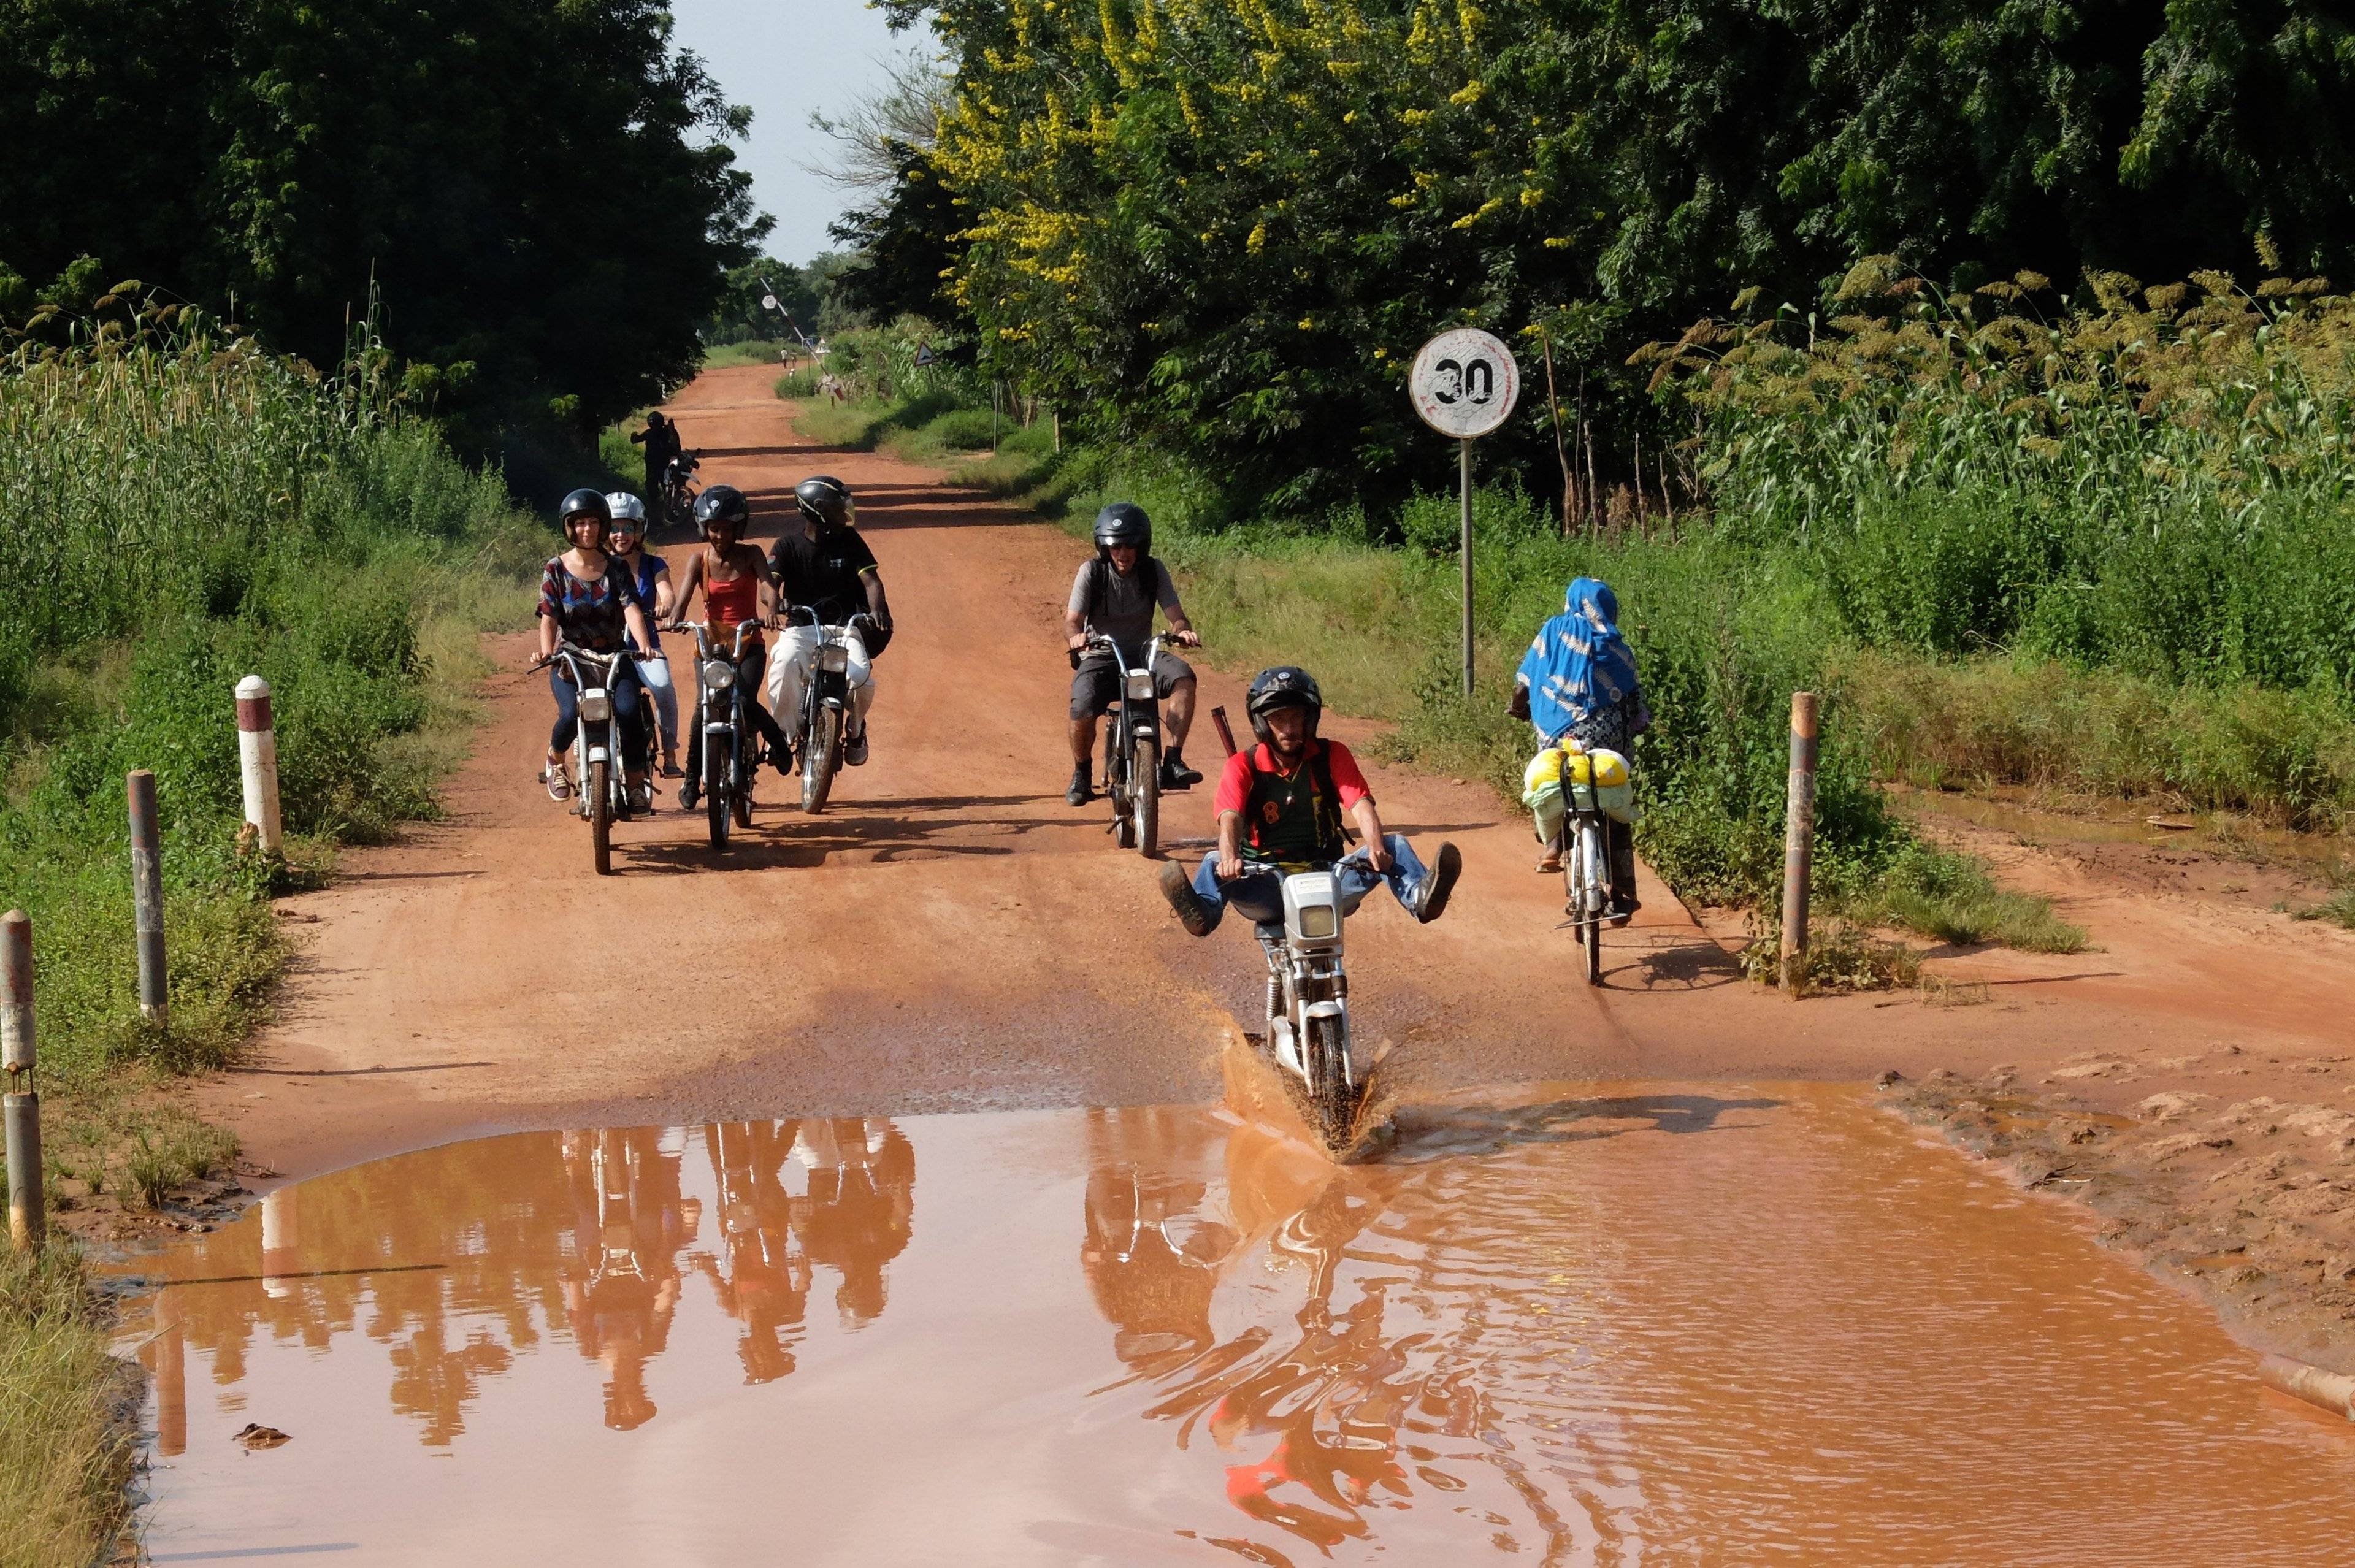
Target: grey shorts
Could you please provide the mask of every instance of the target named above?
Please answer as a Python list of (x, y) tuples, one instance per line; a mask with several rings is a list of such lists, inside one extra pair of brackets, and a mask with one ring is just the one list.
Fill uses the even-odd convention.
[[(1073, 677), (1069, 716), (1076, 721), (1101, 716), (1121, 695), (1121, 668), (1110, 656), (1096, 652), (1084, 658)], [(1156, 698), (1166, 700), (1180, 681), (1193, 678), (1193, 671), (1184, 660), (1165, 650), (1156, 658), (1153, 667)]]

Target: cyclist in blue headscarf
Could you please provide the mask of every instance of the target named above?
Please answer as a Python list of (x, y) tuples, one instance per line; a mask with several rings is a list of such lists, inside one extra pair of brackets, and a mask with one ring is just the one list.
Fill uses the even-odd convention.
[[(1601, 580), (1582, 576), (1568, 584), (1563, 611), (1543, 624), (1518, 667), (1509, 714), (1531, 723), (1542, 746), (1552, 747), (1567, 740), (1587, 750), (1604, 749), (1626, 753), (1635, 737), (1650, 725), (1631, 652), (1617, 625), (1618, 607), (1614, 592)], [(1610, 832), (1614, 914), (1623, 919), (1636, 909), (1631, 829), (1614, 822)], [(1560, 846), (1550, 841), (1539, 870), (1560, 870)]]

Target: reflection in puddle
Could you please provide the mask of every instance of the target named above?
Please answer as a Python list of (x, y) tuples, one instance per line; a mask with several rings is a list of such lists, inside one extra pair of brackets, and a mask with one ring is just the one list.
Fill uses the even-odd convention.
[[(789, 1120), (507, 1136), (382, 1161), (284, 1189), (239, 1223), (166, 1255), (143, 1359), (155, 1372), (149, 1545), (159, 1558), (336, 1547), (343, 1560), (957, 1563), (1457, 1561), (1495, 1554), (1546, 1563), (2148, 1563), (2169, 1558), (2154, 1541), (2231, 1538), (2236, 1562), (2330, 1562), (2354, 1517), (2355, 1455), (2339, 1434), (2263, 1405), (2243, 1354), (2198, 1309), (2087, 1242), (2064, 1217), (1833, 1092), (1634, 1088), (1411, 1112), (1390, 1160), (1337, 1170), (1303, 1147), (1205, 1110), (1157, 1108), (907, 1119)], [(249, 1419), (293, 1434), (285, 1446), (249, 1456), (229, 1439)]]

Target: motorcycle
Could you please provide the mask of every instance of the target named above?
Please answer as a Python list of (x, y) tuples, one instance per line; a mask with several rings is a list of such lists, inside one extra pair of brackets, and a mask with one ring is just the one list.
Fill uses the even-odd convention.
[(689, 453), (684, 451), (666, 464), (661, 478), (661, 504), (667, 521), (675, 527), (683, 527), (692, 521), (694, 504), (698, 496), (690, 479), (699, 465), (700, 451)]
[(1276, 1064), (1300, 1080), (1321, 1136), (1336, 1150), (1348, 1146), (1373, 1062), (1360, 1064), (1353, 1054), (1344, 954), (1344, 923), (1351, 902), (1344, 898), (1337, 869), (1362, 859), (1362, 848), (1327, 869), (1289, 873), (1281, 880), (1281, 916), (1254, 923), (1267, 966), (1265, 1043)]
[(704, 796), (709, 841), (715, 851), (728, 848), (730, 827), (751, 827), (751, 784), (758, 759), (751, 753), (745, 702), (757, 699), (744, 690), (739, 675), (745, 637), (760, 629), (751, 622), (738, 625), (732, 648), (724, 656), (713, 653), (707, 623), (679, 622), (663, 629), (693, 633), (697, 645), (697, 724), (702, 739), (700, 788)]
[[(803, 687), (802, 710), (796, 717), (796, 738), (801, 765), (802, 809), (812, 816), (824, 812), (833, 779), (842, 767), (845, 730), (852, 708), (847, 674), (849, 656), (846, 626), (824, 624), (811, 607), (795, 605), (785, 613), (790, 618), (819, 629), (822, 639), (811, 657), (811, 668)], [(870, 616), (855, 615), (849, 625), (872, 624)]]
[(596, 874), (611, 874), (611, 827), (616, 820), (627, 821), (641, 814), (630, 796), (618, 715), (610, 690), (615, 665), (630, 654), (621, 651), (603, 655), (567, 642), (560, 642), (556, 655), (534, 661), (533, 670), (562, 663), (578, 692), (578, 721), (572, 751), (572, 774), (575, 784), (573, 812), (591, 826)]
[(1098, 633), (1090, 635), (1085, 652), (1109, 654), (1122, 673), (1121, 700), (1106, 717), (1103, 740), (1104, 792), (1113, 804), (1114, 821), (1111, 827), (1117, 848), (1138, 848), (1147, 859), (1157, 856), (1160, 784), (1160, 715), (1153, 668), (1168, 641), (1158, 634), (1146, 643), (1141, 667), (1130, 667), (1124, 653), (1112, 638)]

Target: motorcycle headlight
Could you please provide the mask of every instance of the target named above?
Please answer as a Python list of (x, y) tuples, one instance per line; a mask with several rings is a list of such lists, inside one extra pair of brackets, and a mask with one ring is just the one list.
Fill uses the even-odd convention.
[(1143, 672), (1131, 672), (1125, 677), (1125, 696), (1128, 700), (1139, 702), (1151, 702), (1156, 697), (1154, 678), (1150, 671)]
[(1339, 919), (1337, 910), (1330, 904), (1316, 904), (1300, 908), (1297, 912), (1297, 922), (1301, 937), (1311, 941), (1330, 939), (1337, 931)]
[(591, 688), (581, 693), (579, 705), (579, 717), (591, 723), (603, 723), (613, 717), (612, 700), (609, 692), (602, 688)]
[(726, 690), (733, 685), (736, 676), (735, 668), (725, 661), (715, 659), (703, 662), (700, 671), (700, 680), (706, 688), (714, 691)]
[(848, 660), (847, 649), (839, 644), (828, 643), (821, 648), (818, 657), (818, 668), (832, 673), (839, 673), (847, 671)]

